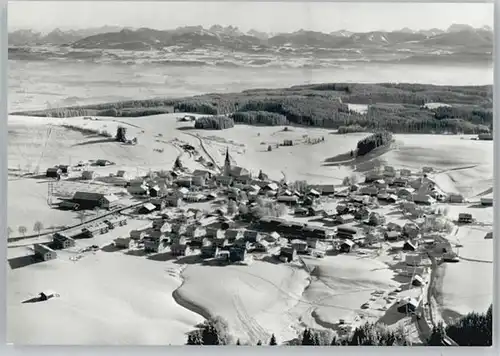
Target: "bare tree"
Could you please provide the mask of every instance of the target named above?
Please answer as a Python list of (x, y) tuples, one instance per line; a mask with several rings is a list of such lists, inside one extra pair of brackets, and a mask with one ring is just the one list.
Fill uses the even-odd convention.
[(100, 207), (96, 206), (93, 210), (96, 216), (99, 216), (100, 212), (101, 208), (100, 210)]
[(37, 231), (38, 236), (40, 236), (40, 234), (43, 229), (44, 228), (42, 223), (40, 221), (36, 221), (38, 222), (35, 222), (33, 229), (36, 233)]
[(9, 226), (7, 229), (7, 233), (9, 238), (10, 236), (11, 235), (13, 231), (11, 227)]
[(18, 228), (18, 232), (24, 236), (25, 236), (26, 232), (27, 232), (27, 228), (24, 226), (19, 226)]
[(81, 210), (77, 212), (78, 219), (79, 219), (82, 224), (84, 223), (86, 218), (86, 214), (85, 211)]

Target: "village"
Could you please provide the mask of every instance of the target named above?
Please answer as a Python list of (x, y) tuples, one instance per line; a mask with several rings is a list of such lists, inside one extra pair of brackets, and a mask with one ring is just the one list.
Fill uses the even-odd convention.
[[(420, 172), (386, 166), (367, 173), (363, 180), (354, 175), (345, 178), (341, 185), (327, 184), (310, 185), (304, 182), (273, 181), (262, 170), (256, 178), (245, 168), (233, 164), (228, 149), (221, 169), (198, 169), (191, 171), (184, 167), (179, 156), (170, 171), (149, 172), (144, 178), (122, 170), (99, 178), (82, 163), (47, 168), (46, 177), (53, 180), (48, 186), (80, 181), (87, 182), (73, 194), (50, 203), (53, 209), (69, 210), (81, 215), (81, 224), (50, 233), (48, 242), (33, 244), (33, 261), (40, 262), (61, 258), (63, 251), (70, 251), (71, 260), (76, 262), (86, 254), (98, 251), (121, 251), (139, 258), (145, 257), (161, 261), (175, 259), (180, 263), (224, 266), (231, 264), (247, 265), (258, 259), (307, 267), (304, 258), (320, 259), (341, 254), (354, 254), (363, 258), (377, 258), (392, 266), (408, 282), (406, 291), (398, 288), (385, 297), (384, 306), (368, 301), (358, 308), (386, 310), (395, 302), (399, 313), (432, 319), (432, 313), (426, 300), (426, 291), (430, 284), (432, 266), (442, 263), (455, 263), (461, 261), (455, 251), (460, 245), (453, 245), (447, 238), (460, 224), (474, 224), (475, 220), (470, 212), (462, 212), (453, 220), (447, 210), (449, 205), (464, 206), (468, 203), (461, 194), (446, 194), (432, 181), (433, 168), (424, 166)], [(94, 167), (112, 167), (112, 162), (102, 159), (91, 162)], [(479, 205), (492, 206), (492, 198), (481, 197)], [(81, 241), (92, 241), (91, 245), (79, 246)], [(490, 231), (484, 238), (493, 238)]]

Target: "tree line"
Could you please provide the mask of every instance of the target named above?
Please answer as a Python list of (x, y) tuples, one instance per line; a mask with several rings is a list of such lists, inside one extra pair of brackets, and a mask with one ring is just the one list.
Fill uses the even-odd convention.
[(198, 129), (202, 129), (221, 130), (234, 127), (234, 121), (232, 118), (225, 116), (204, 116), (196, 119), (194, 128)]
[[(287, 343), (287, 345), (306, 346), (408, 346), (412, 344), (404, 327), (390, 328), (383, 324), (367, 322), (355, 328), (350, 334), (337, 337), (329, 330), (318, 330), (307, 327), (297, 339)], [(443, 346), (445, 337), (448, 336), (460, 346), (491, 346), (493, 337), (492, 330), (492, 304), (485, 313), (471, 312), (444, 327), (441, 323), (434, 327), (430, 336), (424, 343), (428, 346)], [(218, 316), (207, 320), (196, 330), (188, 334), (187, 345), (242, 345), (238, 338), (235, 343), (228, 331), (228, 323)], [(272, 334), (269, 340), (259, 340), (256, 345), (279, 345), (276, 336)]]
[[(249, 90), (241, 93), (209, 94), (187, 98), (142, 100), (64, 108), (59, 108), (19, 113), (24, 115), (62, 117), (91, 115), (100, 116), (144, 116), (169, 112), (189, 112), (210, 115), (220, 115), (231, 114), (236, 123), (267, 125), (280, 125), (286, 123), (334, 129), (341, 128), (343, 132), (387, 130), (396, 133), (455, 133), (476, 134), (490, 131), (493, 119), (491, 86), (445, 86), (383, 83), (379, 84), (327, 83), (290, 87), (292, 88)], [(367, 114), (351, 111), (346, 103), (368, 105)], [(443, 102), (453, 106), (428, 109), (424, 104), (434, 102)]]
[(380, 147), (389, 145), (392, 141), (393, 137), (391, 133), (387, 131), (378, 132), (371, 135), (357, 142), (357, 156), (363, 156), (377, 148)]

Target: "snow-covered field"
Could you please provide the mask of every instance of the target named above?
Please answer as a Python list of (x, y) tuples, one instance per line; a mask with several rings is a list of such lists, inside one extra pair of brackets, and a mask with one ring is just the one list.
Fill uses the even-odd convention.
[[(143, 256), (132, 256), (119, 251), (88, 253), (75, 263), (63, 252), (57, 260), (8, 270), (8, 340), (15, 343), (76, 344), (184, 344), (189, 330), (204, 319), (197, 313), (223, 316), (227, 320), (233, 336), (249, 342), (266, 341), (273, 332), (280, 342), (292, 339), (303, 326), (323, 327), (337, 323), (339, 319), (354, 320), (361, 315), (366, 319), (382, 319), (390, 325), (398, 322), (390, 312), (376, 310), (386, 302), (370, 296), (376, 290), (390, 291), (401, 284), (382, 259), (357, 256), (327, 256), (323, 260), (303, 259), (313, 272), (311, 278), (302, 268), (256, 260), (248, 266), (218, 267), (172, 261), (155, 261)], [(204, 131), (180, 129), (193, 123), (176, 122), (179, 113), (137, 119), (120, 119), (120, 123), (102, 118), (98, 120), (9, 117), (9, 169), (38, 165), (41, 172), (52, 165), (101, 158), (112, 160), (117, 165), (95, 169), (100, 176), (122, 169), (144, 173), (150, 169), (170, 169), (175, 159), (182, 152), (177, 142), (190, 143), (200, 152), (206, 150), (220, 165), (227, 146), (235, 162), (256, 173), (261, 169), (273, 178), (282, 178), (282, 171), (289, 180), (306, 180), (313, 183), (330, 182), (336, 184), (354, 171), (362, 172), (369, 166), (390, 165), (418, 170), (431, 165), (438, 172), (432, 176), (444, 191), (461, 191), (471, 199), (492, 187), (492, 143), (456, 136), (396, 135), (395, 148), (360, 167), (340, 167), (328, 165), (328, 159), (351, 149), (364, 134), (339, 135), (323, 129), (308, 129), (292, 127), (287, 132), (281, 127), (253, 127), (241, 125), (222, 131)], [(443, 308), (462, 313), (473, 310), (483, 311), (492, 300), (492, 263), (462, 261), (446, 267), (442, 286)], [(25, 224), (29, 229), (37, 219), (45, 224), (70, 224), (76, 222), (73, 213), (52, 211), (46, 203), (47, 184), (31, 178), (20, 179), (12, 175), (9, 187), (9, 224), (15, 232), (17, 224)], [(484, 240), (483, 230), (492, 226), (460, 228), (461, 257), (492, 261), (492, 240)], [(128, 146), (106, 140), (102, 137), (90, 137), (58, 126), (65, 122), (98, 130), (106, 129), (113, 134), (118, 124), (127, 125), (130, 134), (138, 137), (139, 145)], [(288, 139), (299, 139), (306, 134), (313, 138), (324, 137), (325, 141), (317, 144), (277, 148), (268, 153), (267, 146)], [(53, 289), (62, 296), (43, 303), (20, 303), (46, 289)], [(127, 232), (133, 227), (128, 226), (84, 243), (106, 245), (118, 234)], [(470, 209), (485, 224), (492, 224), (492, 209)], [(28, 253), (25, 247), (9, 248), (9, 256)], [(184, 153), (183, 163), (192, 169), (200, 166)], [(192, 308), (195, 312), (183, 308), (173, 299), (173, 294)], [(450, 207), (450, 214), (459, 214), (466, 206)], [(369, 300), (373, 306), (363, 311), (361, 305)], [(482, 275), (488, 282), (479, 282)], [(18, 199), (22, 193), (28, 198)], [(164, 148), (161, 154), (155, 148)]]

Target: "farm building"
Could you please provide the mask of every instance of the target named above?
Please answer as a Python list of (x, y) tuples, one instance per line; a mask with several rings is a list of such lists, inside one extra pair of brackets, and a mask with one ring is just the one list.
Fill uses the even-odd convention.
[(359, 194), (364, 195), (376, 196), (378, 194), (379, 190), (377, 187), (373, 186), (366, 186), (362, 187), (358, 190)]
[(278, 226), (277, 230), (284, 235), (289, 237), (292, 236), (302, 236), (304, 225), (305, 224), (297, 222), (289, 221), (285, 221)]
[(414, 223), (409, 222), (411, 223), (406, 223), (403, 227), (403, 235), (413, 239), (417, 237), (418, 236), (420, 232), (420, 228)]
[(217, 247), (221, 248), (225, 247), (229, 245), (229, 243), (228, 239), (224, 238), (217, 238), (213, 239), (213, 245)]
[(51, 260), (56, 258), (57, 256), (56, 252), (50, 248), (45, 245), (41, 244), (34, 244), (34, 252), (35, 258), (45, 261)]
[(425, 173), (432, 173), (434, 171), (432, 167), (426, 166), (425, 165), (422, 169), (422, 172)]
[(388, 231), (402, 231), (402, 226), (398, 224), (393, 222), (389, 222), (386, 227)]
[(220, 249), (215, 246), (211, 245), (205, 245), (201, 247), (201, 257), (204, 258), (214, 258), (217, 254), (219, 250)]
[(165, 209), (167, 204), (165, 199), (158, 198), (154, 198), (150, 200), (150, 203), (154, 205), (156, 209), (157, 210), (161, 211)]
[(411, 299), (403, 301), (397, 308), (398, 312), (402, 313), (406, 313), (406, 314), (410, 313), (414, 313), (418, 308), (419, 303), (416, 299), (412, 298)]
[(234, 229), (227, 229), (225, 233), (225, 237), (227, 238), (230, 243), (232, 243), (237, 240), (243, 238), (244, 235), (242, 230)]
[(339, 191), (335, 193), (335, 196), (340, 198), (344, 198), (348, 197), (350, 193), (349, 189), (345, 189), (340, 191)]
[(153, 239), (151, 239), (147, 238), (143, 240), (144, 246), (144, 251), (148, 253), (150, 252), (157, 253), (161, 252), (165, 249), (165, 245), (164, 241)]
[(278, 228), (282, 223), (286, 223), (286, 220), (280, 218), (272, 217), (262, 217), (259, 221), (259, 228), (263, 230), (272, 231), (276, 231)]
[(233, 262), (241, 262), (245, 260), (247, 251), (243, 248), (233, 247), (229, 249), (230, 255), (230, 261)]
[(400, 176), (403, 177), (407, 177), (412, 175), (412, 174), (411, 170), (407, 169), (401, 169), (400, 172)]
[(159, 197), (160, 195), (160, 190), (159, 186), (155, 185), (156, 186), (150, 187), (148, 192), (150, 197)]
[(191, 250), (189, 246), (185, 244), (173, 244), (171, 247), (171, 252), (173, 256), (186, 256), (190, 254), (191, 252)]
[(384, 166), (384, 169), (383, 174), (386, 176), (395, 176), (396, 172), (395, 168), (392, 166)]
[(93, 180), (95, 176), (95, 172), (93, 171), (85, 170), (87, 171), (82, 171), (82, 174), (81, 179), (84, 180)]
[(385, 223), (385, 217), (382, 215), (376, 212), (371, 212), (368, 219), (368, 224), (373, 226), (377, 226), (381, 225)]
[(216, 176), (216, 183), (222, 186), (229, 186), (231, 185), (233, 181), (233, 177), (229, 176), (222, 175), (220, 176)]
[(342, 239), (349, 239), (351, 240), (357, 238), (360, 234), (358, 229), (354, 227), (346, 226), (341, 226), (337, 227), (337, 233), (336, 237)]
[(219, 249), (216, 254), (215, 257), (215, 258), (221, 262), (222, 262), (226, 263), (230, 261), (230, 251), (226, 250), (221, 250)]
[(149, 193), (149, 189), (147, 185), (143, 184), (144, 185), (131, 185), (127, 187), (127, 190), (129, 194), (136, 196), (147, 196)]
[(493, 198), (491, 197), (481, 197), (480, 201), (481, 205), (488, 206), (492, 206), (493, 204)]
[(58, 167), (50, 167), (52, 168), (48, 168), (46, 172), (46, 177), (57, 178), (62, 174), (62, 170)]
[(473, 219), (472, 214), (468, 213), (459, 213), (458, 218), (458, 222), (461, 223), (472, 223), (473, 221)]
[(405, 259), (405, 263), (410, 266), (417, 266), (421, 264), (422, 262), (422, 258), (420, 254), (406, 254)]
[(292, 247), (282, 247), (280, 251), (279, 258), (287, 262), (291, 262), (296, 260), (297, 258), (297, 251)]
[(410, 241), (405, 241), (405, 242), (402, 249), (404, 250), (402, 251), (416, 251), (418, 246), (417, 243)]
[(146, 231), (142, 230), (131, 230), (130, 233), (130, 238), (134, 240), (141, 240), (147, 235)]
[(396, 186), (397, 187), (406, 187), (408, 183), (408, 180), (406, 178), (400, 177), (398, 177), (393, 180), (392, 185)]
[(75, 246), (75, 240), (72, 238), (61, 233), (55, 233), (53, 236), (53, 243), (54, 247), (62, 249), (70, 248)]
[(337, 224), (346, 224), (354, 221), (355, 219), (354, 215), (348, 214), (341, 214), (343, 215), (338, 215), (335, 220)]
[(71, 166), (69, 165), (59, 165), (56, 167), (60, 169), (62, 174), (67, 174), (71, 172)]
[(417, 204), (430, 205), (436, 202), (437, 201), (428, 194), (425, 194), (420, 192), (418, 193), (413, 195), (413, 201)]
[[(178, 235), (186, 234), (188, 230), (188, 225), (185, 223), (181, 222), (177, 222), (177, 223), (172, 224), (171, 228), (171, 232)], [(207, 235), (208, 233), (208, 228), (207, 230)]]
[(130, 248), (131, 238), (123, 238), (119, 237), (114, 240), (114, 243), (115, 247), (120, 248), (126, 249)]
[(192, 179), (192, 185), (199, 187), (202, 187), (206, 185), (206, 183), (207, 179), (202, 176), (193, 176)]
[(111, 194), (107, 195), (101, 193), (83, 192), (76, 192), (72, 198), (72, 202), (79, 204), (80, 209), (95, 209), (93, 208), (111, 209), (117, 205), (118, 199), (115, 195)]
[(118, 170), (116, 174), (116, 177), (123, 178), (124, 180), (128, 180), (132, 178), (131, 177), (129, 173), (124, 170)]
[(458, 193), (450, 193), (448, 196), (448, 202), (453, 203), (462, 203), (465, 201), (464, 196)]
[(182, 198), (180, 194), (177, 194), (175, 193), (170, 195), (165, 198), (166, 205), (172, 207), (178, 207), (182, 206)]
[(414, 200), (413, 199), (414, 189), (412, 188), (402, 188), (397, 191), (397, 194), (396, 194), (399, 199), (404, 199), (410, 201)]
[(307, 195), (318, 198), (321, 196), (321, 193), (315, 189), (310, 189), (307, 194)]
[(186, 235), (192, 239), (192, 241), (197, 241), (201, 242), (206, 235), (206, 229), (200, 226), (192, 225), (187, 228)]
[(138, 213), (141, 214), (149, 214), (156, 210), (156, 208), (154, 204), (150, 203), (145, 203), (138, 209)]
[(255, 252), (267, 252), (270, 244), (266, 240), (262, 240), (260, 241), (255, 243), (253, 247)]
[[(361, 207), (354, 212), (354, 218), (358, 220), (364, 220), (369, 218), (370, 214), (369, 210), (365, 207)], [(349, 222), (350, 221), (345, 221), (347, 222), (340, 222), (341, 224)]]
[(333, 184), (323, 184), (319, 185), (314, 185), (310, 187), (312, 188), (323, 195), (331, 195), (335, 193), (335, 188)]
[(187, 202), (199, 202), (204, 200), (205, 199), (205, 195), (200, 193), (191, 192), (187, 194), (185, 194), (183, 199)]
[(243, 239), (246, 241), (253, 243), (259, 242), (261, 241), (263, 237), (258, 231), (252, 230), (244, 230), (243, 233)]
[(389, 195), (386, 199), (387, 202), (390, 203), (395, 203), (399, 200), (398, 199), (397, 195), (393, 194), (389, 194)]
[(214, 176), (213, 172), (207, 170), (203, 170), (197, 169), (192, 172), (193, 177), (202, 177), (207, 180), (212, 178), (213, 174)]
[(344, 240), (346, 241), (342, 241), (340, 245), (340, 251), (345, 253), (349, 253), (350, 252), (354, 249), (355, 245), (355, 242), (351, 240)]
[(368, 172), (365, 176), (365, 183), (370, 183), (375, 181), (379, 179), (383, 179), (383, 174), (375, 171), (370, 171), (372, 172)]
[(251, 243), (248, 241), (243, 240), (245, 239), (237, 239), (239, 240), (235, 240), (233, 244), (234, 247), (243, 248), (241, 249), (249, 250), (251, 246)]
[(189, 188), (193, 185), (192, 178), (190, 177), (179, 177), (179, 178), (175, 180), (175, 184), (179, 187), (182, 187)]
[(291, 243), (292, 248), (298, 252), (296, 253), (304, 253), (307, 251), (308, 245), (306, 241), (298, 240), (292, 240)]
[(321, 247), (322, 245), (320, 240), (318, 239), (313, 238), (309, 238), (308, 237), (307, 242), (308, 247), (315, 249), (317, 249)]
[(323, 240), (327, 240), (332, 238), (334, 234), (332, 230), (324, 227), (316, 226), (304, 226), (302, 229), (302, 236), (308, 238), (313, 238)]
[(412, 284), (414, 286), (421, 286), (425, 284), (425, 282), (423, 278), (419, 275), (415, 275), (413, 279)]
[(373, 185), (380, 190), (381, 189), (386, 189), (388, 186), (387, 182), (383, 179), (378, 179), (373, 182)]
[(493, 237), (493, 231), (492, 233), (491, 231), (487, 233), (484, 238), (487, 239), (492, 239)]
[(302, 207), (298, 207), (294, 210), (294, 214), (300, 216), (308, 216), (309, 212), (310, 211), (306, 208)]
[(58, 205), (60, 209), (74, 210), (78, 210), (80, 209), (80, 205), (79, 204), (68, 200), (65, 200), (61, 202)]
[(393, 230), (391, 231), (386, 231), (384, 234), (384, 236), (385, 240), (390, 241), (394, 241), (398, 240), (401, 236), (401, 233), (398, 231)]
[(267, 183), (263, 188), (262, 186), (262, 191), (266, 192), (271, 191), (277, 191), (279, 188), (278, 184), (274, 182), (270, 182), (272, 183)]
[(293, 205), (297, 205), (299, 200), (297, 196), (291, 196), (283, 195), (277, 197), (277, 202), (288, 205), (292, 206)]
[(87, 226), (87, 227), (82, 229), (80, 234), (76, 236), (78, 236), (78, 238), (91, 238), (97, 235), (104, 234), (108, 232), (109, 231), (109, 227), (104, 223), (95, 223), (97, 224)]

